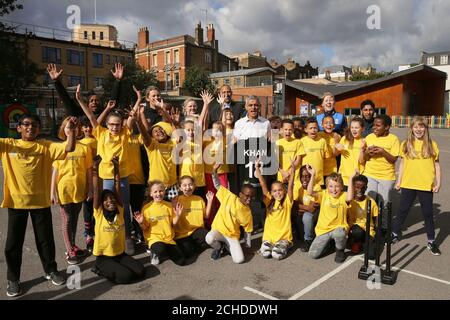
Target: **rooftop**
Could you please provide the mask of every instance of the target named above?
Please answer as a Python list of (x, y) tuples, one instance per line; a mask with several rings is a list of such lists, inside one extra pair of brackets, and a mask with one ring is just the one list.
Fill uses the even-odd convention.
[(220, 72), (216, 73), (212, 73), (210, 74), (210, 78), (218, 78), (230, 76), (247, 76), (258, 73), (266, 71), (270, 71), (274, 73), (275, 73), (275, 70), (271, 68), (267, 67), (263, 67), (259, 68), (249, 69), (244, 69), (233, 71)]

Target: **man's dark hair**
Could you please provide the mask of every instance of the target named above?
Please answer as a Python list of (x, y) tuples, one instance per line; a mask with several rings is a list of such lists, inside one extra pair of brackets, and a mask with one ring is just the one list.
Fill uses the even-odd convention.
[(378, 119), (382, 120), (385, 126), (389, 126), (390, 127), (392, 123), (391, 117), (387, 116), (389, 115), (384, 114), (380, 114), (378, 115), (374, 118), (375, 120)]
[(365, 183), (366, 187), (368, 184), (368, 178), (364, 175), (358, 175), (353, 178), (353, 183), (358, 182), (356, 181), (360, 181), (364, 183)]
[(255, 189), (253, 185), (246, 183), (248, 184), (243, 184), (241, 188), (241, 192), (242, 192), (246, 189), (253, 190)]
[(366, 100), (365, 99), (362, 103), (361, 101), (360, 109), (362, 110), (366, 105), (370, 105), (375, 111), (375, 105), (373, 101), (369, 99)]
[(21, 125), (24, 120), (27, 119), (31, 119), (39, 124), (39, 127), (41, 127), (41, 120), (39, 116), (34, 114), (23, 114), (18, 120), (18, 125)]

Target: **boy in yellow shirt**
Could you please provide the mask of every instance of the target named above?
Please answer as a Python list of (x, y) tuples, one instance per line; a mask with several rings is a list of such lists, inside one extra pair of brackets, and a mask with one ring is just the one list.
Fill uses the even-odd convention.
[(367, 210), (367, 202), (371, 202), (371, 219), (369, 253), (369, 259), (375, 259), (375, 247), (374, 243), (376, 226), (376, 218), (378, 215), (378, 207), (375, 201), (371, 197), (364, 195), (367, 189), (368, 179), (364, 175), (360, 175), (353, 178), (353, 181), (349, 180), (349, 183), (353, 183), (354, 194), (354, 198), (350, 204), (350, 207), (348, 211), (348, 223), (350, 228), (349, 233), (349, 238), (351, 245), (352, 253), (356, 254), (360, 253), (362, 245), (365, 241)]
[(305, 154), (302, 160), (302, 164), (307, 164), (313, 167), (316, 172), (314, 184), (324, 185), (323, 175), (324, 163), (324, 159), (329, 158), (331, 154), (331, 151), (326, 143), (325, 139), (321, 138), (318, 133), (319, 129), (318, 123), (315, 117), (311, 117), (307, 119), (305, 129), (307, 136), (303, 137), (301, 140)]
[[(342, 178), (338, 173), (333, 173), (326, 178), (326, 189), (318, 192), (313, 192), (315, 171), (312, 167), (308, 166), (307, 169), (311, 175), (311, 179), (308, 185), (308, 194), (317, 197), (320, 203), (320, 209), (318, 221), (315, 229), (316, 237), (312, 243), (309, 252), (311, 258), (316, 259), (320, 257), (326, 250), (331, 240), (335, 240), (336, 251), (335, 262), (340, 263), (344, 262), (346, 257), (344, 251), (346, 244), (346, 236), (349, 228), (347, 221), (347, 210), (350, 203), (353, 199), (353, 184), (349, 185), (347, 193), (343, 191), (343, 183)], [(355, 174), (351, 176), (352, 180), (357, 172), (355, 170)]]
[(105, 189), (100, 192), (101, 180), (99, 177), (99, 165), (102, 160), (101, 156), (97, 155), (94, 159), (93, 168), (94, 207), (95, 229), (95, 236), (93, 254), (96, 258), (95, 265), (92, 271), (104, 277), (117, 284), (127, 284), (137, 279), (142, 279), (145, 274), (144, 266), (125, 252), (125, 232), (124, 209), (120, 194), (121, 190), (119, 168), (119, 158), (116, 156), (112, 158), (112, 162), (114, 174), (114, 186), (113, 190)]
[(75, 148), (75, 130), (78, 125), (76, 118), (71, 117), (66, 125), (67, 133), (67, 140), (64, 144), (41, 139), (36, 139), (40, 132), (41, 122), (39, 117), (35, 115), (22, 115), (18, 121), (17, 130), (21, 137), (20, 139), (6, 138), (0, 138), (0, 152), (4, 173), (4, 196), (1, 206), (8, 209), (8, 228), (5, 247), (5, 253), (7, 268), (7, 295), (11, 297), (17, 296), (22, 293), (20, 286), (20, 273), (22, 261), (22, 249), (25, 236), (28, 217), (30, 214), (34, 230), (36, 243), (41, 261), (46, 274), (44, 277), (56, 285), (61, 285), (65, 283), (65, 278), (58, 273), (55, 258), (55, 247), (53, 234), (52, 217), (50, 208), (51, 178), (51, 168), (53, 160), (60, 160), (65, 158), (67, 153), (72, 152)]
[(384, 234), (387, 227), (387, 203), (391, 201), (391, 195), (395, 182), (395, 164), (400, 152), (400, 143), (398, 137), (388, 132), (391, 125), (391, 118), (383, 113), (375, 117), (372, 129), (373, 133), (368, 135), (361, 147), (364, 151), (363, 164), (365, 164), (364, 174), (368, 179), (368, 194), (378, 202), (381, 200), (383, 201), (383, 208), (382, 226)]
[(251, 233), (253, 230), (253, 220), (250, 207), (250, 204), (255, 195), (255, 190), (253, 186), (249, 184), (244, 184), (241, 189), (239, 196), (237, 196), (221, 185), (217, 175), (217, 170), (220, 165), (216, 164), (214, 167), (213, 181), (217, 190), (216, 197), (220, 203), (220, 207), (216, 215), (212, 224), (211, 230), (206, 237), (206, 241), (213, 249), (211, 256), (211, 260), (218, 260), (221, 256), (225, 246), (231, 254), (233, 262), (239, 264), (244, 262), (244, 255), (239, 241), (240, 235), (240, 227), (244, 227), (247, 248), (251, 248)]

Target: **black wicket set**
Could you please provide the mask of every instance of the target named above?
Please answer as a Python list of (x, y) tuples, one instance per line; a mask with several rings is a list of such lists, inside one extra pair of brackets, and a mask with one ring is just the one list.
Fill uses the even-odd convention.
[(364, 264), (360, 269), (358, 275), (358, 279), (367, 280), (377, 270), (380, 270), (381, 274), (381, 283), (391, 285), (395, 284), (397, 278), (397, 274), (391, 270), (391, 249), (392, 241), (391, 237), (392, 231), (392, 203), (388, 201), (387, 206), (388, 211), (387, 214), (386, 255), (386, 266), (384, 270), (380, 267), (381, 245), (381, 231), (383, 207), (382, 201), (378, 204), (379, 208), (379, 212), (377, 222), (377, 228), (375, 238), (375, 263), (376, 269), (374, 270), (369, 267), (370, 237), (370, 231), (372, 215), (371, 214), (371, 201), (367, 201), (366, 216), (365, 250), (364, 251)]

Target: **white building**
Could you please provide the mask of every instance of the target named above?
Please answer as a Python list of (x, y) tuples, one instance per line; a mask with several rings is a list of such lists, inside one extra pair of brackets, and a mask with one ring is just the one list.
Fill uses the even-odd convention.
[(424, 64), (444, 72), (447, 73), (446, 89), (446, 98), (445, 103), (447, 107), (445, 111), (450, 114), (450, 65), (449, 61), (450, 55), (450, 51), (445, 51), (443, 52), (436, 52), (432, 53), (422, 52), (420, 63)]
[(340, 82), (349, 81), (352, 74), (352, 68), (344, 66), (345, 65), (341, 65), (337, 66), (329, 66), (322, 69), (317, 77), (314, 78), (325, 79)]

